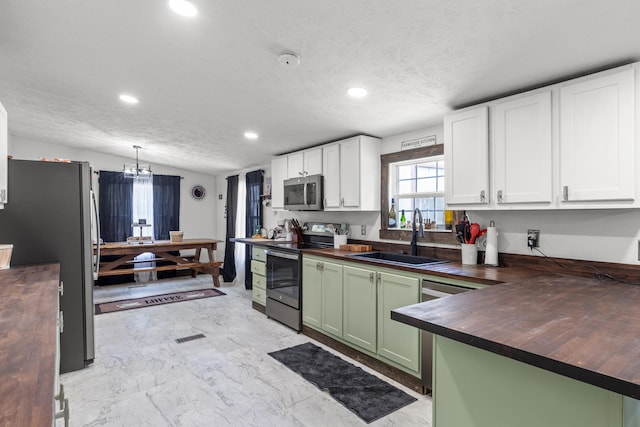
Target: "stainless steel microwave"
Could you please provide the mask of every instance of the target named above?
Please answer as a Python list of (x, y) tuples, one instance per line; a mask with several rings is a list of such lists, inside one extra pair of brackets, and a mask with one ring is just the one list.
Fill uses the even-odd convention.
[(288, 179), (284, 181), (284, 208), (288, 210), (301, 211), (319, 211), (323, 209), (323, 175), (310, 175), (304, 177)]

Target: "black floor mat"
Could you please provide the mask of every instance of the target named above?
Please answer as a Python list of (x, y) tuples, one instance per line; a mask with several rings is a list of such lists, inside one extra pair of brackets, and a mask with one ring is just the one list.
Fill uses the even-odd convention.
[(374, 421), (417, 400), (413, 397), (373, 375), (352, 364), (309, 342), (268, 354), (322, 390), (327, 392), (335, 399), (367, 423)]

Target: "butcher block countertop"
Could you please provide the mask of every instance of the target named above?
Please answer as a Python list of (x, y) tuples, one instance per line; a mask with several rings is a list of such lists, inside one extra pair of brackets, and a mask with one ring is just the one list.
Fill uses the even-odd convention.
[(58, 302), (59, 264), (48, 264), (28, 267), (15, 267), (0, 271), (0, 426), (49, 426), (53, 424), (54, 385), (57, 368), (56, 360), (57, 310)]
[(608, 280), (601, 280), (559, 275), (523, 279), (517, 282), (498, 285), (396, 309), (390, 314), (393, 319), (442, 336), (627, 396), (640, 400), (640, 286), (624, 284)]
[(389, 268), (410, 272), (461, 280), (467, 280), (471, 282), (489, 285), (516, 281), (535, 276), (547, 275), (548, 273), (526, 269), (510, 267), (506, 268), (487, 266), (481, 264), (475, 265), (463, 265), (458, 261), (450, 261), (443, 263), (436, 263), (427, 265), (422, 267), (418, 267), (391, 265), (369, 260), (365, 258), (353, 257), (354, 252), (352, 252), (328, 248), (330, 249), (303, 249), (304, 254), (328, 257), (345, 261), (367, 264), (374, 267)]

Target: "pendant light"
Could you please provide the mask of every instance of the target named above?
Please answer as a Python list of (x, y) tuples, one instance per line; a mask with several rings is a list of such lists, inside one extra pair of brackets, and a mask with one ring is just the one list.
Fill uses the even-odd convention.
[(125, 163), (124, 166), (123, 173), (125, 178), (134, 178), (139, 179), (149, 178), (153, 175), (149, 164), (139, 164), (138, 157), (138, 150), (143, 147), (136, 145), (132, 146), (136, 151), (136, 161), (135, 165)]

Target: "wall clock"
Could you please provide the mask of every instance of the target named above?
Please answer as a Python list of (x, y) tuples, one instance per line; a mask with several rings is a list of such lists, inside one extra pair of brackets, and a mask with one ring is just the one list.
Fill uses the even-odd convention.
[(203, 199), (205, 196), (206, 192), (203, 186), (199, 185), (196, 185), (191, 188), (191, 195), (194, 199), (199, 200)]

